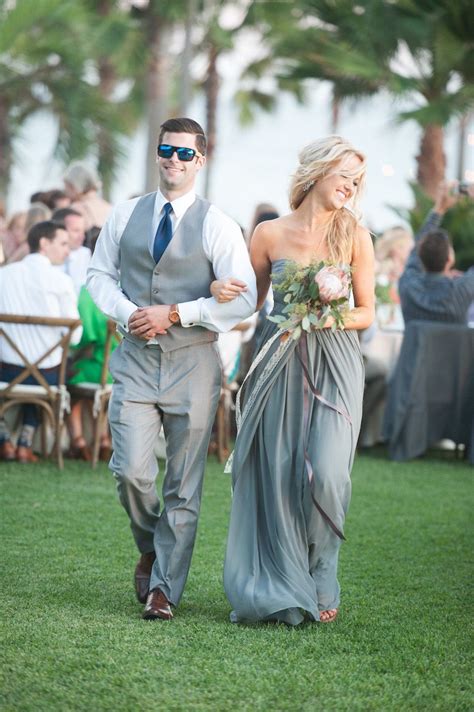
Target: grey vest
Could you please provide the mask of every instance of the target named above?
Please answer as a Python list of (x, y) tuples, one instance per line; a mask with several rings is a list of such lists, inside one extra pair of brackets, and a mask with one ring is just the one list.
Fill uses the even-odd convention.
[[(145, 306), (193, 301), (201, 297), (210, 297), (210, 284), (215, 278), (212, 265), (204, 251), (202, 243), (203, 223), (210, 206), (208, 202), (198, 197), (186, 212), (159, 262), (156, 265), (149, 249), (149, 241), (156, 196), (156, 191), (139, 199), (126, 226), (120, 241), (120, 286), (127, 298), (138, 306)], [(185, 328), (179, 325), (172, 325), (166, 335), (156, 335), (156, 340), (164, 352), (192, 345), (210, 342), (217, 339), (217, 334), (200, 326), (196, 326)], [(146, 342), (122, 330), (124, 337), (144, 348)]]

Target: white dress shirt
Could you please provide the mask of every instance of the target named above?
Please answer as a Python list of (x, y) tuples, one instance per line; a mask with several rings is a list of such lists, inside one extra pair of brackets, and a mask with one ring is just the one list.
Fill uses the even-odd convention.
[(86, 282), (87, 272), (91, 259), (92, 254), (90, 249), (84, 246), (82, 246), (74, 250), (71, 250), (69, 255), (63, 265), (56, 266), (56, 269), (70, 276), (73, 282), (76, 293), (78, 295), (82, 287)]
[[(247, 290), (231, 302), (219, 304), (212, 296), (178, 304), (181, 322), (184, 327), (198, 325), (216, 332), (226, 332), (255, 311), (257, 294), (255, 276), (241, 231), (238, 224), (212, 204), (203, 223), (203, 249), (212, 265), (217, 280), (233, 276), (247, 283)], [(116, 206), (102, 229), (88, 270), (87, 287), (95, 302), (103, 312), (127, 329), (129, 318), (138, 307), (126, 297), (119, 286), (119, 246), (121, 237), (139, 198), (135, 198)], [(170, 202), (173, 208), (170, 215), (174, 233), (185, 213), (195, 200), (195, 192), (192, 191)], [(163, 213), (163, 206), (169, 201), (157, 190), (154, 213), (148, 239), (150, 254), (153, 254), (154, 237)]]
[[(22, 261), (0, 268), (0, 312), (30, 316), (53, 317), (79, 319), (77, 304), (77, 298), (71, 278), (57, 270), (46, 257), (38, 253), (28, 254)], [(9, 324), (3, 322), (2, 327), (31, 362), (35, 362), (54, 343), (58, 340), (61, 332), (60, 327)], [(12, 364), (24, 365), (19, 356), (6, 341), (3, 337), (0, 341), (0, 361)], [(50, 368), (59, 365), (61, 358), (61, 349), (57, 348), (39, 364), (39, 368)], [(82, 333), (82, 327), (78, 327), (72, 334), (71, 344), (79, 343)]]

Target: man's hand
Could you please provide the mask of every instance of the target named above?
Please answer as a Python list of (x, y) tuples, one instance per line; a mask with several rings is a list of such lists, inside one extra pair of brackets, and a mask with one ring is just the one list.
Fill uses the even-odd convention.
[(225, 303), (233, 300), (239, 296), (243, 292), (247, 291), (247, 287), (246, 283), (236, 278), (230, 277), (229, 278), (213, 281), (210, 286), (211, 293), (218, 303)]
[(442, 215), (459, 201), (459, 195), (456, 191), (458, 183), (457, 181), (448, 182), (444, 181), (439, 184), (435, 204), (433, 209), (438, 214)]
[(129, 330), (131, 334), (147, 341), (159, 334), (166, 334), (168, 328), (172, 325), (168, 318), (170, 307), (169, 305), (156, 305), (147, 307), (140, 307), (130, 316), (128, 324)]

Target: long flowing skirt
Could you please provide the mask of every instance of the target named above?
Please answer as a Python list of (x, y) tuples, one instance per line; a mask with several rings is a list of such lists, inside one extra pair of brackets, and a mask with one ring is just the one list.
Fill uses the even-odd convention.
[[(241, 424), (236, 441), (232, 465), (233, 499), (224, 570), (224, 588), (233, 609), (230, 620), (244, 622), (276, 620), (295, 625), (306, 618), (319, 620), (319, 611), (338, 607), (340, 590), (337, 578), (338, 555), (351, 493), (350, 475), (360, 426), (364, 380), (364, 369), (356, 331), (321, 330), (304, 337), (306, 348), (291, 339), (284, 342), (275, 335), (277, 327), (269, 322), (262, 337), (271, 344), (245, 384)], [(308, 368), (305, 376), (303, 364)]]

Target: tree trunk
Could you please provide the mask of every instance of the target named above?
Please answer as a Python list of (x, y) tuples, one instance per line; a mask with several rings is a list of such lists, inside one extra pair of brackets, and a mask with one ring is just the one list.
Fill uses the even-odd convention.
[(12, 151), (11, 138), (9, 130), (9, 107), (5, 98), (0, 97), (0, 201), (6, 203), (7, 195), (11, 176), (12, 160)]
[(169, 60), (169, 53), (167, 49), (167, 40), (169, 36), (169, 26), (161, 17), (150, 14), (147, 17), (150, 58), (148, 63), (146, 81), (147, 135), (147, 145), (145, 183), (145, 189), (148, 193), (156, 188), (157, 182), (156, 149), (161, 124), (168, 118), (168, 79), (170, 71)]
[[(99, 125), (98, 134), (98, 171), (102, 181), (102, 192), (103, 196), (106, 200), (110, 200), (110, 197), (116, 163), (116, 149), (115, 142), (109, 131)], [(115, 71), (110, 61), (104, 57), (99, 60), (98, 67), (100, 92), (105, 101), (109, 100), (116, 83), (116, 76)]]
[(331, 99), (331, 130), (334, 135), (337, 131), (339, 126), (340, 117), (341, 99), (333, 93)]
[(217, 105), (218, 101), (219, 86), (220, 82), (217, 70), (217, 62), (219, 54), (219, 50), (215, 45), (211, 43), (208, 56), (209, 58), (207, 76), (205, 83), (206, 109), (207, 158), (204, 193), (205, 197), (209, 199), (210, 192), (213, 162), (216, 144)]
[(446, 160), (444, 150), (444, 131), (442, 126), (438, 125), (430, 125), (425, 127), (420, 146), (420, 152), (417, 157), (418, 167), (417, 178), (419, 183), (427, 194), (434, 199), (439, 185), (445, 176)]
[[(102, 192), (103, 196), (106, 200), (110, 200), (110, 196), (116, 162), (116, 156), (115, 143), (109, 132), (101, 126), (99, 126), (98, 133), (98, 172), (102, 181)], [(107, 56), (102, 56), (98, 62), (99, 86), (101, 95), (105, 101), (109, 100), (115, 87), (116, 81), (116, 74), (112, 64)], [(110, 0), (100, 0), (97, 4), (97, 12), (102, 17), (107, 17), (113, 8)]]
[(466, 155), (467, 131), (469, 119), (469, 113), (464, 114), (459, 121), (458, 138), (458, 154), (457, 177), (460, 182), (464, 181), (465, 177)]
[(192, 34), (196, 12), (196, 0), (187, 0), (185, 23), (184, 30), (185, 28), (184, 46), (181, 61), (181, 77), (179, 93), (178, 116), (186, 116), (191, 99), (191, 82), (190, 67), (193, 55)]

